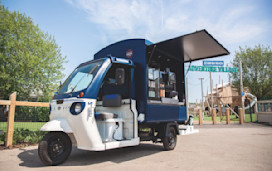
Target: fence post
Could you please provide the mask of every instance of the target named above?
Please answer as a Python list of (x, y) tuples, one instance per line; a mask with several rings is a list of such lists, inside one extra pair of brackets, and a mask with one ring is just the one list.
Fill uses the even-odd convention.
[(13, 139), (14, 123), (15, 108), (16, 100), (16, 92), (15, 92), (11, 94), (9, 98), (10, 102), (9, 112), (8, 117), (8, 124), (6, 138), (6, 147), (7, 147), (11, 148), (12, 146)]
[(241, 108), (238, 109), (239, 116), (240, 124), (243, 124), (244, 122), (243, 113), (243, 109)]
[(202, 110), (202, 109), (197, 110), (199, 111), (199, 125), (202, 125), (203, 123)]
[(212, 111), (213, 125), (216, 125), (216, 109), (214, 108), (213, 107)]
[(229, 125), (230, 123), (230, 109), (228, 107), (226, 110), (226, 124)]
[(257, 104), (258, 106), (258, 101), (256, 100), (254, 107), (254, 112), (257, 116), (258, 111), (258, 107)]

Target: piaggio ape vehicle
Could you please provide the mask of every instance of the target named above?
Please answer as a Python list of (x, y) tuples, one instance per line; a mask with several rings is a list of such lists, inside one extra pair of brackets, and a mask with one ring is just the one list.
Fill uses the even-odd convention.
[(229, 52), (210, 35), (206, 30), (202, 30), (172, 39), (157, 43), (152, 43), (144, 39), (133, 39), (125, 40), (109, 45), (95, 54), (93, 60), (80, 64), (60, 87), (50, 103), (50, 121), (41, 128), (41, 131), (50, 131), (40, 142), (38, 150), (39, 156), (43, 163), (47, 165), (56, 165), (60, 164), (66, 160), (70, 154), (73, 145), (80, 149), (95, 151), (102, 151), (122, 147), (139, 145), (140, 141), (145, 141), (162, 142), (165, 150), (174, 150), (179, 132), (179, 125), (185, 124), (187, 120), (184, 79), (184, 63), (206, 58), (209, 58), (229, 54)]

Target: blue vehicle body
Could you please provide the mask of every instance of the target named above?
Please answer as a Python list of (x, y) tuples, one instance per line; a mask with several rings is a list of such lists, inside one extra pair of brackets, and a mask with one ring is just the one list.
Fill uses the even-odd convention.
[[(144, 123), (172, 122), (173, 121), (183, 123), (187, 120), (184, 75), (185, 77), (184, 68), (184, 63), (206, 58), (209, 58), (229, 54), (229, 52), (210, 35), (205, 29), (197, 32), (172, 39), (157, 43), (153, 43), (145, 39), (130, 39), (121, 41), (110, 45), (97, 52), (94, 56), (94, 60), (80, 64), (79, 67), (95, 61), (104, 60), (103, 65), (90, 85), (86, 89), (76, 92), (64, 94), (56, 94), (53, 99), (60, 99), (72, 97), (79, 97), (80, 92), (84, 93), (84, 98), (88, 98), (97, 99), (98, 95), (103, 79), (113, 63), (117, 63), (131, 66), (131, 98), (136, 100), (136, 107), (139, 114), (145, 114)], [(148, 69), (149, 65), (155, 65), (165, 69), (169, 68), (176, 73), (176, 90), (178, 93), (178, 104), (154, 103), (148, 97)]]
[[(45, 135), (38, 148), (40, 159), (47, 165), (56, 165), (60, 164), (66, 160), (70, 154), (73, 145), (80, 149), (94, 151), (101, 151), (124, 147), (140, 145), (140, 141), (145, 141), (162, 142), (165, 150), (169, 151), (174, 149), (177, 143), (177, 137), (183, 128), (183, 132), (193, 130), (192, 121), (191, 117), (187, 117), (186, 108), (184, 76), (185, 78), (184, 63), (187, 62), (229, 54), (229, 52), (210, 35), (206, 30), (204, 30), (156, 43), (152, 43), (144, 39), (130, 39), (121, 41), (110, 45), (104, 48), (95, 54), (93, 60), (80, 64), (70, 75), (55, 94), (53, 99), (50, 103), (50, 112), (49, 116), (50, 120), (40, 130), (50, 132)], [(185, 129), (179, 124), (184, 124), (188, 118), (187, 124)]]
[[(125, 53), (129, 50), (132, 50), (133, 54), (129, 59), (133, 61), (135, 65), (135, 73), (133, 81), (135, 86), (135, 88), (131, 90), (136, 94), (135, 98), (137, 103), (137, 107), (138, 113), (145, 113), (145, 118), (144, 122), (148, 123), (159, 122), (169, 122), (173, 121), (184, 122), (187, 118), (185, 103), (181, 106), (182, 105), (176, 105), (156, 104), (148, 103), (148, 58), (149, 60), (148, 51), (148, 45), (150, 45), (150, 42), (144, 39), (130, 39), (128, 40), (124, 40), (110, 45), (104, 48), (98, 52), (94, 55), (94, 59), (97, 60), (103, 58), (106, 56), (115, 56), (119, 58), (123, 58), (128, 59)], [(183, 82), (183, 84), (179, 84), (180, 93), (179, 94), (179, 99), (183, 100), (185, 99), (184, 88), (184, 63), (181, 59), (180, 61), (176, 61), (178, 65), (171, 67), (175, 67), (179, 70), (177, 77), (177, 82)]]

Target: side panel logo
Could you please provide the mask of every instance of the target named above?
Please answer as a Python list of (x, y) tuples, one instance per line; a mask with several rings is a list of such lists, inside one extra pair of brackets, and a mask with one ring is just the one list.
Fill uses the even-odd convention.
[(126, 58), (130, 58), (128, 59), (132, 58), (133, 54), (133, 50), (132, 49), (128, 49), (126, 52)]

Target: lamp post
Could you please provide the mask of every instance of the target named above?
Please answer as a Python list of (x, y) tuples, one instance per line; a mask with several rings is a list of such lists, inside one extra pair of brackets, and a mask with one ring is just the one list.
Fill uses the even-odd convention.
[(203, 94), (203, 79), (205, 78), (199, 78), (200, 81), (201, 79), (201, 92), (202, 98), (201, 96), (202, 106), (202, 117), (204, 121), (204, 107)]
[(239, 64), (240, 69), (239, 67), (240, 71), (240, 84), (241, 98), (242, 104), (241, 105), (244, 118), (245, 121), (245, 115), (244, 100), (244, 96), (243, 83), (243, 79), (242, 74), (243, 76), (242, 72), (243, 74), (242, 67), (242, 62), (240, 59), (240, 66)]

